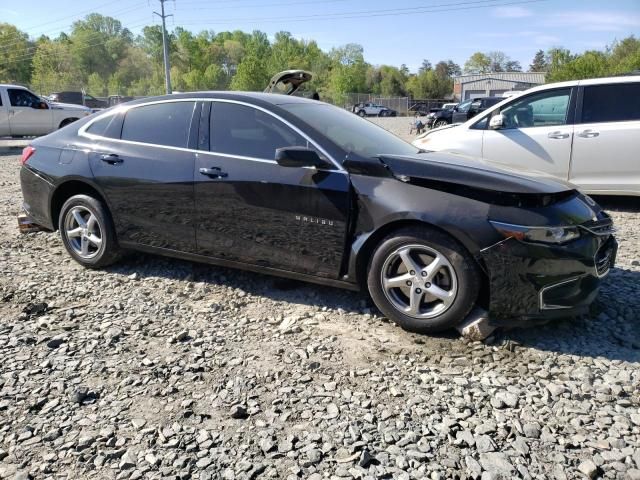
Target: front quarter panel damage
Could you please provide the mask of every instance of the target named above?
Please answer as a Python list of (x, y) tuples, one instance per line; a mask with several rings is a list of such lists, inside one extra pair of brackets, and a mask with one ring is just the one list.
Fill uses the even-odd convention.
[(364, 279), (357, 277), (362, 263), (368, 264), (369, 258), (358, 257), (361, 252), (371, 253), (371, 249), (380, 238), (379, 231), (386, 231), (395, 224), (399, 226), (408, 221), (416, 221), (432, 225), (448, 233), (459, 241), (477, 258), (481, 249), (493, 244), (501, 238), (488, 222), (489, 205), (481, 202), (440, 191), (432, 190), (398, 180), (392, 177), (374, 177), (352, 173), (351, 178), (358, 200), (358, 217), (354, 228), (349, 267), (349, 278), (357, 278), (360, 282)]

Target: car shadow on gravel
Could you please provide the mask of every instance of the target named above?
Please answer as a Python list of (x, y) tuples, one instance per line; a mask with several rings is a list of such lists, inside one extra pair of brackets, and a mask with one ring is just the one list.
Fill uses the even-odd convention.
[(592, 195), (592, 197), (605, 211), (607, 210), (623, 212), (640, 212), (640, 197), (624, 196), (608, 196), (600, 195), (598, 196)]
[(363, 293), (325, 286), (263, 274), (206, 264), (134, 252), (128, 255), (120, 262), (106, 269), (112, 273), (127, 276), (137, 275), (138, 278), (159, 277), (170, 279), (206, 283), (212, 286), (218, 285), (241, 290), (252, 295), (265, 296), (272, 300), (313, 306), (354, 313), (373, 313), (377, 311), (367, 296)]

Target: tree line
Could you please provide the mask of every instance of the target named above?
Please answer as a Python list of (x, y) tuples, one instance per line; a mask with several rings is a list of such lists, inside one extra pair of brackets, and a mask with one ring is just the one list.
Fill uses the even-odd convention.
[[(462, 67), (448, 58), (434, 64), (425, 59), (417, 72), (413, 73), (405, 66), (372, 65), (365, 61), (363, 47), (357, 44), (349, 44), (323, 52), (314, 40), (300, 40), (285, 32), (277, 32), (271, 41), (263, 31), (204, 32), (194, 33), (177, 26), (169, 35), (172, 84), (175, 91), (218, 90), (262, 90), (275, 72), (293, 68), (313, 71), (314, 77), (308, 88), (318, 92), (321, 98), (343, 104), (348, 93), (368, 93), (385, 97), (408, 96), (415, 98), (443, 98), (452, 93), (453, 77), (465, 73), (485, 73), (523, 70), (518, 61), (513, 61), (503, 52), (475, 52)], [(95, 13), (73, 23), (69, 33), (62, 33), (55, 38), (44, 36), (34, 39), (11, 24), (0, 22), (0, 82), (28, 85), (41, 94), (64, 90), (83, 88), (94, 96), (119, 95), (155, 95), (165, 93), (161, 26), (146, 26), (137, 37), (117, 19)], [(535, 53), (529, 71), (548, 71), (547, 82), (626, 73), (640, 68), (640, 40), (630, 36), (603, 49), (574, 54), (562, 47)]]

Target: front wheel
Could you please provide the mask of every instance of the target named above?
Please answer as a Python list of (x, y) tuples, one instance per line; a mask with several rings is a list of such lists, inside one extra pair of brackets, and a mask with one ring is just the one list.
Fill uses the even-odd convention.
[(367, 282), (370, 295), (383, 314), (406, 330), (418, 333), (433, 333), (453, 328), (463, 321), (475, 304), (478, 296), (480, 277), (474, 260), (465, 248), (454, 239), (443, 232), (427, 227), (413, 227), (396, 231), (382, 240), (375, 251), (370, 263)]
[(100, 268), (111, 264), (118, 260), (120, 253), (113, 224), (107, 208), (97, 199), (87, 195), (76, 195), (69, 198), (62, 207), (59, 218), (59, 229), (64, 246), (73, 259), (85, 267), (94, 268)]
[(433, 128), (438, 128), (443, 127), (449, 124), (448, 123), (446, 120), (445, 120), (438, 120), (434, 123)]

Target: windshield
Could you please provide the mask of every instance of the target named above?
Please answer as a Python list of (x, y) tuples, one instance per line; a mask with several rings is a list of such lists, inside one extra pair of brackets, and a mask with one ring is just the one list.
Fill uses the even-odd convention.
[(463, 113), (468, 111), (470, 107), (473, 100), (470, 99), (463, 102), (458, 105), (458, 111)]
[(362, 157), (372, 157), (383, 154), (402, 155), (411, 155), (419, 153), (419, 149), (372, 123), (342, 109), (326, 104), (308, 104), (285, 104), (280, 106), (323, 135), (348, 153), (353, 153)]

